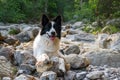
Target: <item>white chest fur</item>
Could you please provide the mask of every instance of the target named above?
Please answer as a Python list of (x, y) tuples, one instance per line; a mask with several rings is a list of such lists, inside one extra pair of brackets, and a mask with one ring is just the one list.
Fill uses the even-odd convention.
[(40, 36), (40, 34), (38, 34), (34, 41), (33, 46), (33, 53), (34, 57), (38, 60), (37, 61), (41, 60), (41, 56), (42, 54), (46, 54), (50, 57), (53, 56), (57, 56), (58, 55), (59, 45), (60, 40), (57, 38), (56, 37), (54, 41), (53, 41), (46, 37), (45, 36), (47, 35)]

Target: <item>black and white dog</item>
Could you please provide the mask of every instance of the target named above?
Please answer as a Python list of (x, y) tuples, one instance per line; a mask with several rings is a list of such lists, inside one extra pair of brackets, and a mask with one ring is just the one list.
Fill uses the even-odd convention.
[[(46, 15), (43, 15), (42, 18), (42, 27), (41, 32), (40, 30), (34, 41), (33, 46), (33, 54), (37, 61), (36, 65), (37, 63), (38, 65), (40, 61), (41, 62), (52, 57), (53, 56), (60, 56), (59, 53), (59, 48), (61, 36), (61, 16), (57, 16), (56, 18), (51, 21), (50, 21)], [(65, 68), (66, 67), (61, 67), (62, 71), (65, 72)], [(63, 65), (61, 66), (64, 66), (64, 63), (60, 63)]]

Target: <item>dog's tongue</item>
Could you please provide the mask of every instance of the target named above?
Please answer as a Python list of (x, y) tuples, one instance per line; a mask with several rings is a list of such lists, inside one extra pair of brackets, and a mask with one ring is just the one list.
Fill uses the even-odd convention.
[(55, 38), (55, 36), (52, 36), (50, 38), (53, 42)]

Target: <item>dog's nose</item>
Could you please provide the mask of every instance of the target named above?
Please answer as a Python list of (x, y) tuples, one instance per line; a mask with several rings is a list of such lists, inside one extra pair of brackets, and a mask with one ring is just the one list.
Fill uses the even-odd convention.
[(51, 35), (55, 36), (55, 32), (51, 32)]

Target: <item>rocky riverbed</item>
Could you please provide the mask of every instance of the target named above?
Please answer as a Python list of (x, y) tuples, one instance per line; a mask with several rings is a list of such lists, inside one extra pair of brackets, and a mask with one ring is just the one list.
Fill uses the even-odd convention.
[(41, 29), (38, 24), (6, 24), (0, 23), (0, 74), (1, 80), (120, 80), (120, 33), (111, 34), (111, 35), (103, 33), (96, 35), (95, 35), (82, 31), (81, 27), (85, 25), (81, 23), (83, 22), (78, 22), (71, 25), (65, 25), (63, 26), (61, 43), (60, 46), (60, 52), (67, 56), (68, 60), (66, 60), (70, 63), (71, 67), (70, 70), (65, 73), (59, 73), (63, 75), (59, 75), (54, 71), (50, 70), (42, 73), (38, 73), (35, 66), (36, 60), (33, 56), (33, 51), (32, 49), (33, 41), (39, 30)]

